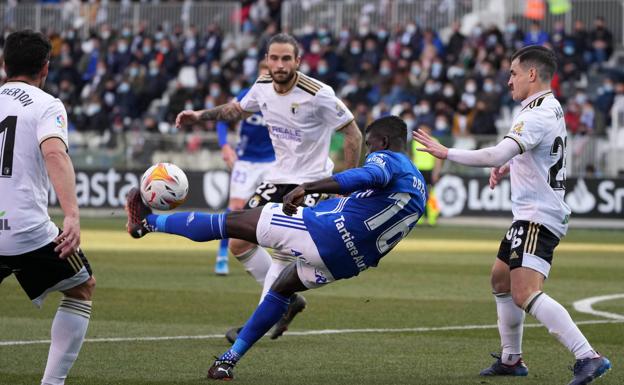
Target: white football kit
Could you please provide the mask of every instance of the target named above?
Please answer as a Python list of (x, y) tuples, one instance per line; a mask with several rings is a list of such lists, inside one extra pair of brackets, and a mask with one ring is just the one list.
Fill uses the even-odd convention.
[(571, 211), (564, 200), (566, 172), (565, 166), (567, 133), (561, 105), (551, 92), (541, 92), (525, 99), (522, 103), (522, 110), (514, 119), (512, 127), (506, 137), (514, 140), (520, 148), (520, 154), (510, 160), (510, 171), (512, 202), (512, 209), (514, 220), (524, 220), (542, 224), (560, 238), (566, 234), (569, 216)]
[(0, 222), (0, 255), (19, 255), (39, 248), (50, 243), (58, 234), (58, 228), (50, 219), (47, 211), (48, 199), (49, 179), (40, 147), (41, 143), (51, 137), (60, 138), (67, 146), (67, 114), (62, 102), (38, 88), (23, 82), (8, 82), (0, 87)]
[(330, 140), (333, 133), (350, 123), (354, 118), (352, 114), (336, 96), (332, 88), (297, 71), (297, 80), (290, 90), (282, 94), (275, 91), (272, 79), (269, 75), (260, 77), (240, 102), (242, 109), (248, 112), (261, 112), (268, 127), (275, 152), (276, 161), (265, 181), (274, 184), (299, 184), (316, 180), (331, 176), (334, 164), (329, 157)]

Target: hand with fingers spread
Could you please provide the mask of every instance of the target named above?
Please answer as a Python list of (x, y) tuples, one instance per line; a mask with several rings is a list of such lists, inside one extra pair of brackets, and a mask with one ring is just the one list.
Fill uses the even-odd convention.
[(189, 110), (184, 110), (178, 114), (176, 118), (175, 123), (176, 128), (180, 128), (185, 125), (188, 125), (193, 124), (199, 121), (199, 114), (197, 111)]
[(80, 245), (80, 226), (79, 217), (66, 216), (63, 223), (63, 227), (62, 232), (53, 241), (58, 244), (53, 251), (60, 253), (60, 258), (64, 259), (76, 252)]
[(494, 189), (497, 184), (498, 186), (498, 184), (503, 177), (509, 173), (509, 165), (504, 165), (500, 167), (495, 167), (491, 169), (491, 171), (489, 181), (489, 185), (490, 189)]
[(299, 185), (294, 189), (286, 195), (284, 196), (283, 201), (283, 212), (287, 215), (291, 216), (297, 212), (298, 208), (303, 202), (306, 193), (304, 185)]
[(441, 159), (446, 159), (448, 154), (448, 148), (444, 146), (432, 138), (426, 133), (420, 130), (414, 130), (412, 135), (414, 140), (422, 144), (425, 148), (418, 148), (417, 150), (429, 153), (435, 157)]

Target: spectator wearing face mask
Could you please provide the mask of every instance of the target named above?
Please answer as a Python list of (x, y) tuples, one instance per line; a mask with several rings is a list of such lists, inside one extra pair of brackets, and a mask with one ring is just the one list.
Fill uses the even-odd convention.
[(322, 58), (319, 62), (317, 67), (316, 74), (315, 78), (316, 78), (322, 82), (327, 84), (333, 87), (336, 85), (335, 71), (330, 71), (330, 67), (326, 59)]
[(549, 34), (543, 30), (542, 31), (541, 25), (537, 20), (531, 23), (528, 31), (526, 33), (524, 39), (524, 45), (542, 45), (549, 42)]
[(600, 119), (604, 121), (604, 125), (610, 126), (611, 122), (611, 118), (610, 111), (614, 103), (615, 99), (615, 88), (613, 80), (609, 78), (605, 78), (601, 87), (598, 88), (597, 92), (597, 96), (594, 104), (597, 111)]
[(452, 34), (447, 45), (446, 50), (448, 61), (452, 63), (456, 61), (463, 47), (466, 37), (461, 32), (461, 22), (457, 20), (452, 23)]
[(311, 42), (309, 51), (305, 53), (302, 58), (302, 62), (307, 64), (311, 72), (316, 72), (318, 64), (322, 57), (321, 49), (321, 45), (318, 39), (314, 38)]
[(476, 100), (477, 96), (476, 95), (478, 90), (477, 83), (475, 79), (468, 79), (465, 84), (464, 91), (461, 96), (460, 100), (464, 102), (469, 108), (473, 108), (476, 104)]
[(440, 100), (444, 102), (448, 107), (448, 108), (452, 110), (456, 108), (457, 104), (458, 104), (459, 98), (454, 87), (452, 83), (448, 82), (443, 86)]
[(580, 106), (573, 100), (568, 102), (565, 110), (564, 117), (566, 125), (567, 131), (571, 134), (575, 135), (579, 131), (580, 121)]
[(495, 112), (489, 109), (486, 102), (483, 100), (478, 100), (476, 103), (473, 123), (472, 128), (472, 133), (475, 135), (492, 136), (497, 134), (497, 129), (495, 123)]
[(435, 105), (441, 98), (441, 84), (432, 78), (428, 78), (424, 84), (422, 90), (423, 98), (428, 100), (432, 104), (430, 105)]
[(362, 55), (362, 45), (359, 39), (353, 39), (349, 44), (348, 50), (343, 53), (341, 62), (343, 63), (343, 67), (345, 72), (351, 74), (355, 73), (359, 73), (361, 69)]
[(613, 50), (613, 36), (610, 30), (606, 27), (604, 18), (600, 16), (594, 20), (594, 28), (591, 32), (589, 37), (593, 51), (593, 62), (597, 63), (600, 65), (611, 57)]
[(584, 64), (580, 66), (581, 70), (585, 70), (585, 63), (591, 63), (591, 44), (589, 32), (586, 30), (585, 25), (582, 20), (576, 20), (574, 26), (574, 30), (571, 37), (573, 51), (570, 47), (566, 53), (567, 56), (578, 55), (582, 58), (581, 62)]
[(417, 127), (420, 125), (426, 125), (430, 127), (433, 127), (435, 123), (435, 115), (431, 107), (431, 103), (428, 99), (424, 99), (419, 102), (419, 104), (413, 108), (416, 117), (416, 121), (415, 126)]
[(510, 19), (506, 24), (504, 29), (503, 36), (504, 41), (506, 46), (515, 49), (521, 48), (523, 44), (524, 38), (524, 34), (522, 30), (518, 26), (516, 22)]
[(435, 121), (432, 133), (432, 135), (438, 138), (447, 137), (451, 135), (451, 131), (449, 121), (449, 119), (446, 114), (438, 113), (435, 118)]
[(478, 99), (484, 101), (487, 107), (487, 109), (497, 115), (501, 107), (500, 90), (492, 77), (485, 78), (483, 83), (481, 92), (478, 93)]
[(467, 106), (465, 102), (460, 102), (453, 116), (452, 127), (452, 133), (454, 137), (468, 136), (472, 134), (472, 129), (474, 117), (474, 111)]

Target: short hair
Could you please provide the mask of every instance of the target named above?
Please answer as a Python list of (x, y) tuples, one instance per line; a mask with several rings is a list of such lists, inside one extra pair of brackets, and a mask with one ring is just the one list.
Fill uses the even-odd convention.
[(378, 119), (374, 121), (365, 129), (365, 133), (370, 133), (378, 135), (387, 136), (391, 144), (402, 146), (406, 146), (407, 130), (406, 123), (399, 117), (394, 115), (390, 115)]
[(536, 67), (540, 80), (544, 82), (548, 82), (552, 79), (557, 68), (557, 60), (553, 51), (542, 46), (534, 45), (529, 45), (518, 50), (511, 56), (511, 61), (518, 59), (519, 63), (523, 65), (526, 69), (525, 63)]
[(4, 49), (4, 57), (6, 73), (9, 78), (22, 75), (33, 77), (37, 75), (47, 63), (50, 57), (51, 45), (48, 39), (44, 34), (30, 30), (22, 30), (11, 33), (6, 39)]
[(275, 43), (284, 44), (289, 44), (293, 46), (295, 58), (299, 57), (300, 50), (299, 49), (299, 45), (296, 39), (292, 36), (286, 33), (278, 33), (271, 38), (268, 43), (267, 48), (267, 54), (271, 45)]

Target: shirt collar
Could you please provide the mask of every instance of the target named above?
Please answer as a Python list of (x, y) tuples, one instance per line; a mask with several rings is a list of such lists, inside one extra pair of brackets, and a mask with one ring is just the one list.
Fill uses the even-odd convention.
[(549, 94), (553, 94), (551, 90), (546, 91), (542, 90), (538, 92), (531, 95), (521, 102), (522, 109), (523, 108), (525, 108), (528, 104), (537, 99), (540, 97), (545, 96)]

